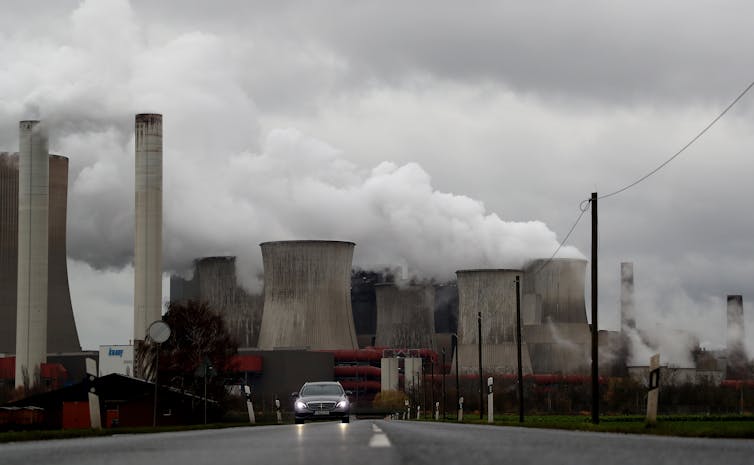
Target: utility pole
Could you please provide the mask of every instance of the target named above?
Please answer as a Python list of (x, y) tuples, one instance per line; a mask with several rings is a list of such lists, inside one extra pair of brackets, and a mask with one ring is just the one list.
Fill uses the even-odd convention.
[(484, 419), (483, 418), (483, 405), (484, 383), (482, 371), (482, 341), (481, 318), (481, 312), (478, 312), (478, 352), (479, 374), (479, 408), (480, 420)]
[(443, 413), (442, 417), (444, 422), (446, 419), (446, 393), (445, 380), (445, 376), (446, 352), (444, 347), (442, 350), (442, 365), (441, 369), (442, 375), (442, 405)]
[(591, 193), (592, 219), (591, 269), (591, 321), (592, 325), (591, 330), (591, 349), (592, 361), (591, 366), (592, 388), (592, 424), (599, 424), (599, 403), (600, 399), (599, 386), (598, 353), (598, 249), (598, 196), (596, 192)]
[(515, 281), (516, 291), (516, 323), (517, 363), (519, 412), (519, 422), (524, 423), (524, 410), (523, 387), (522, 353), (521, 319), (520, 290), (520, 278), (517, 274)]
[[(456, 392), (456, 407), (460, 406), (460, 393), (459, 372), (459, 368), (458, 345), (458, 336), (456, 333), (452, 333), (455, 340), (454, 352), (455, 356), (455, 370)], [(456, 419), (460, 421), (460, 417)]]

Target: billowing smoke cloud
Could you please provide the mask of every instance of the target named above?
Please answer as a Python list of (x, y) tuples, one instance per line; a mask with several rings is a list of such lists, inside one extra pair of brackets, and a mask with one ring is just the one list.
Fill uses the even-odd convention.
[[(30, 73), (24, 89), (19, 89), (3, 120), (14, 121), (34, 107), (57, 128), (54, 149), (70, 157), (69, 256), (98, 268), (123, 267), (133, 259), (133, 113), (153, 110), (164, 114), (165, 268), (182, 272), (194, 257), (218, 254), (240, 255), (251, 286), (262, 265), (257, 243), (266, 240), (305, 239), (337, 239), (357, 242), (356, 263), (363, 267), (407, 264), (414, 274), (449, 278), (456, 269), (470, 267), (515, 267), (528, 258), (549, 256), (558, 245), (555, 234), (540, 222), (507, 222), (486, 210), (480, 201), (434, 189), (429, 174), (417, 164), (382, 163), (370, 170), (358, 167), (334, 147), (289, 128), (260, 131), (253, 98), (242, 91), (242, 76), (254, 70), (236, 68), (233, 54), (244, 49), (244, 43), (229, 48), (221, 37), (196, 31), (160, 40), (148, 36), (135, 24), (129, 4), (122, 0), (84, 2), (69, 18), (70, 33), (64, 46), (40, 43), (35, 54), (23, 58), (40, 67), (54, 65), (55, 73)], [(579, 256), (577, 250), (565, 247), (562, 256)], [(10, 73), (22, 72), (21, 65), (11, 65)]]

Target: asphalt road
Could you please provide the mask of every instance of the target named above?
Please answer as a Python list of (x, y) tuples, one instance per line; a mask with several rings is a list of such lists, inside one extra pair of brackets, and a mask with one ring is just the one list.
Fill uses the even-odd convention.
[(246, 464), (350, 464), (360, 465), (383, 464), (626, 464), (634, 465), (651, 464), (722, 464), (729, 465), (754, 463), (754, 440), (692, 439), (469, 425), (361, 420), (349, 424), (323, 423), (136, 435), (0, 444), (0, 465), (25, 464), (139, 464), (202, 464), (223, 465)]

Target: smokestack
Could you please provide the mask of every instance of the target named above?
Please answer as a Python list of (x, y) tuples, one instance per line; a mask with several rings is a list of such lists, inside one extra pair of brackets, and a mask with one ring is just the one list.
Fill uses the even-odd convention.
[(144, 340), (147, 328), (152, 322), (161, 319), (162, 279), (162, 114), (137, 114), (135, 118), (135, 235), (134, 268), (135, 277), (134, 290), (134, 341)]
[(432, 348), (432, 337), (434, 333), (434, 286), (415, 286), (399, 287), (393, 284), (387, 283), (375, 285), (377, 312), (377, 328), (375, 345), (379, 347), (402, 348)]
[[(459, 338), (458, 357), (460, 371), (464, 373), (478, 373), (478, 329), (477, 316), (481, 312), (482, 324), (482, 363), (484, 373), (513, 374), (517, 372), (516, 325), (516, 303), (515, 278), (522, 275), (521, 270), (489, 269), (481, 270), (462, 270), (456, 272), (459, 298), (459, 310), (458, 333)], [(527, 345), (522, 343), (522, 361), (524, 373), (532, 373), (530, 357)]]
[(354, 350), (358, 348), (352, 313), (350, 294), (350, 278), (354, 243), (335, 241), (282, 241), (261, 243), (264, 269), (264, 306), (259, 339), (259, 349), (288, 348), (309, 348), (313, 350), (343, 349)]
[(625, 333), (636, 328), (634, 304), (634, 274), (632, 262), (621, 262), (621, 290), (620, 299), (621, 321), (621, 332)]
[(48, 246), (49, 174), (48, 141), (46, 132), (37, 121), (21, 121), (19, 135), (20, 156), (19, 161), (18, 206), (18, 246), (16, 359), (15, 386), (32, 386), (38, 382), (42, 363), (46, 363), (47, 343), (48, 265)]
[(732, 354), (736, 352), (744, 353), (744, 332), (743, 309), (743, 302), (742, 295), (727, 295), (727, 343), (728, 353)]

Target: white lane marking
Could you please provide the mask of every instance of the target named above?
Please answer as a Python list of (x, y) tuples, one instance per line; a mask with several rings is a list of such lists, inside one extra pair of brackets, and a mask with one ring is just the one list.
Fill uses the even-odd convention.
[(369, 447), (390, 447), (391, 445), (390, 441), (384, 433), (376, 433), (371, 438), (369, 443)]
[(382, 431), (376, 424), (372, 423), (372, 428), (373, 432), (378, 433), (382, 433)]

